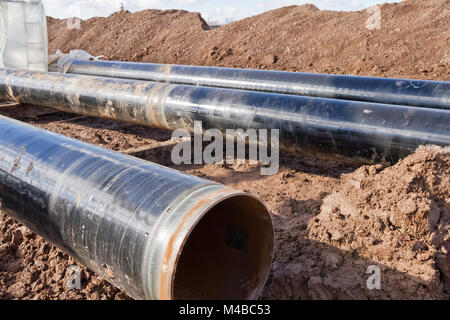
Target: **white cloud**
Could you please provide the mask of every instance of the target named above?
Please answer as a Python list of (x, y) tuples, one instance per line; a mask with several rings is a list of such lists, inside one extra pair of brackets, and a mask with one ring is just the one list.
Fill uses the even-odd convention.
[(74, 17), (75, 16), (84, 19), (89, 18), (95, 16), (105, 16), (119, 9), (120, 3), (123, 1), (115, 0), (98, 0), (94, 1), (86, 0), (43, 0), (45, 8), (47, 15), (60, 18)]
[(242, 14), (239, 12), (238, 8), (231, 6), (226, 6), (224, 7), (217, 7), (214, 13), (210, 16), (206, 17), (207, 21), (216, 23), (220, 24), (224, 24), (229, 23), (240, 18)]
[(186, 4), (194, 4), (198, 2), (198, 0), (177, 0), (176, 2), (179, 4), (183, 5)]

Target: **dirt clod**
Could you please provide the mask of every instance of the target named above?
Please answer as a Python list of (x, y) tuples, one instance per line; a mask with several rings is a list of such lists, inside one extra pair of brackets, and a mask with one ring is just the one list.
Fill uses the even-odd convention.
[(17, 246), (21, 244), (23, 240), (23, 235), (21, 231), (22, 230), (16, 230), (12, 231), (12, 237), (11, 242)]

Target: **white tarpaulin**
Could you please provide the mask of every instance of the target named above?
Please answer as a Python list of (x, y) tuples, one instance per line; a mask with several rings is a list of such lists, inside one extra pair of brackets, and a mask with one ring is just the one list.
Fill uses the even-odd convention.
[(18, 70), (24, 69), (29, 70), (44, 71), (48, 71), (48, 46), (46, 17), (43, 5), (40, 0), (19, 0), (15, 1), (11, 0), (0, 0), (0, 67)]

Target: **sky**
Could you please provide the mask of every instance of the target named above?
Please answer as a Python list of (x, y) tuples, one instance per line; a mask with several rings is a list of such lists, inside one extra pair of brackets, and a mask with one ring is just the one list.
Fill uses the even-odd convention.
[(126, 9), (132, 12), (139, 11), (145, 9), (182, 9), (195, 12), (200, 12), (203, 18), (209, 22), (214, 22), (222, 24), (232, 21), (255, 15), (265, 11), (289, 5), (299, 5), (307, 3), (311, 3), (315, 5), (320, 9), (350, 11), (365, 9), (374, 5), (386, 2), (396, 2), (391, 0), (308, 0), (306, 1), (298, 0), (190, 0), (81, 0), (43, 0), (47, 15), (57, 18), (62, 18), (77, 17), (82, 19), (86, 19), (95, 16), (107, 16), (119, 9), (121, 1), (123, 2)]

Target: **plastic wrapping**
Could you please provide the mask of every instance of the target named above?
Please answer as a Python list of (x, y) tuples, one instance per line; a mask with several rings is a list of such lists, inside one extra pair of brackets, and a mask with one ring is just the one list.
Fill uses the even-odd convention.
[[(69, 73), (164, 82), (170, 83), (229, 88), (289, 94), (328, 98), (414, 106), (432, 108), (450, 109), (450, 82), (366, 77), (357, 76), (317, 74), (276, 71), (238, 69), (196, 66), (171, 65), (109, 61), (88, 61), (74, 57), (66, 56), (64, 60), (71, 59), (70, 67), (65, 71)], [(50, 71), (56, 71), (54, 66)]]
[(0, 52), (0, 67), (17, 70), (25, 70), (48, 71), (48, 53), (47, 24), (46, 17), (43, 5), (40, 0), (14, 1), (10, 1), (0, 0)]
[(148, 162), (52, 133), (0, 116), (0, 208), (45, 238), (136, 299), (256, 299), (262, 289), (271, 266), (273, 244), (273, 229), (269, 214), (263, 204), (251, 196), (216, 183), (191, 176)]
[(421, 145), (450, 146), (450, 110), (444, 110), (307, 97), (217, 88), (167, 84), (152, 82), (55, 73), (25, 72), (4, 71), (0, 72), (0, 99), (29, 103), (50, 107), (63, 111), (112, 119), (170, 130), (181, 128), (193, 130), (195, 120), (202, 121), (204, 129), (216, 128), (225, 133), (227, 129), (280, 129), (280, 147), (288, 151), (335, 159), (355, 161), (366, 163), (383, 162), (393, 163), (412, 153)]
[(78, 60), (93, 61), (97, 60), (103, 56), (94, 57), (87, 52), (82, 50), (71, 50), (69, 54), (64, 54), (58, 49), (56, 53), (48, 57), (48, 64), (53, 66), (54, 72), (64, 73), (68, 72), (74, 60)]

